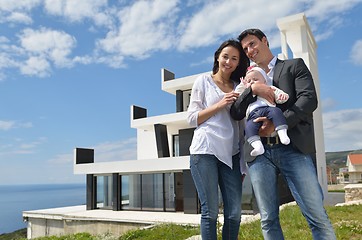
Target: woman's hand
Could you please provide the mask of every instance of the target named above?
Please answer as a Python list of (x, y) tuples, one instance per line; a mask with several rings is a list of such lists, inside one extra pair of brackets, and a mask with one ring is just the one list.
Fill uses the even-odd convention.
[(198, 114), (197, 124), (200, 125), (219, 111), (226, 107), (227, 105), (231, 104), (236, 101), (239, 95), (239, 94), (233, 91), (229, 93), (226, 93), (222, 99), (218, 102), (207, 108), (200, 111)]
[(231, 104), (236, 101), (239, 96), (239, 93), (237, 93), (233, 91), (232, 92), (226, 93), (223, 98), (223, 99), (219, 101), (218, 106), (219, 109), (223, 108), (230, 104)]

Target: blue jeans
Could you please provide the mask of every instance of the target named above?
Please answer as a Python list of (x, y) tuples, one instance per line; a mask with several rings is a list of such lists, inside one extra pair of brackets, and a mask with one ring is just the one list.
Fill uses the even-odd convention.
[(261, 226), (264, 238), (267, 240), (279, 240), (284, 239), (279, 220), (279, 205), (277, 179), (279, 172), (284, 177), (293, 196), (307, 221), (312, 233), (314, 239), (320, 239), (331, 240), (336, 239), (334, 231), (323, 205), (323, 193), (318, 181), (315, 167), (310, 156), (303, 154), (289, 145), (284, 145), (280, 144), (271, 147), (264, 145), (265, 149), (265, 153), (259, 156), (253, 161), (248, 163), (250, 176), (261, 217)]
[(218, 185), (220, 188), (224, 205), (223, 214), (224, 212), (224, 222), (222, 232), (222, 239), (233, 240), (238, 238), (241, 218), (242, 178), (240, 171), (239, 153), (233, 157), (233, 170), (217, 159), (214, 155), (201, 154), (190, 155), (190, 169), (198, 194), (201, 206), (201, 233), (202, 239), (209, 240), (217, 240), (217, 229), (216, 229), (219, 210)]

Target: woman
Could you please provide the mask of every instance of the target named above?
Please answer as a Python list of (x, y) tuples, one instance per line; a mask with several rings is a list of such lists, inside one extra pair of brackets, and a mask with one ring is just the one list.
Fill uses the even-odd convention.
[(198, 194), (201, 205), (201, 233), (202, 239), (212, 240), (217, 238), (217, 232), (216, 228), (219, 208), (218, 199), (218, 185), (222, 194), (224, 219), (222, 234), (222, 238), (230, 240), (237, 239), (240, 226), (241, 210), (242, 182), (246, 166), (240, 153), (240, 146), (239, 139), (244, 140), (238, 135), (243, 134), (243, 127), (240, 122), (233, 120), (230, 115), (230, 106), (240, 94), (233, 92), (240, 81), (240, 78), (245, 76), (246, 70), (249, 65), (249, 61), (241, 48), (240, 43), (234, 40), (229, 40), (222, 43), (214, 55), (214, 64), (212, 74), (203, 74), (196, 79), (192, 89), (190, 103), (188, 110), (188, 121), (191, 126), (196, 127), (190, 149), (190, 169)]

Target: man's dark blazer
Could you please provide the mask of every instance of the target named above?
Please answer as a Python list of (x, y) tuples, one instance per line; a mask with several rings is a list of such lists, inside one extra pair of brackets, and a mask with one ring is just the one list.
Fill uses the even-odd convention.
[[(299, 59), (281, 60), (277, 59), (276, 64), (274, 67), (273, 81), (273, 85), (279, 88), (290, 95), (287, 102), (283, 104), (277, 104), (277, 107), (281, 108), (286, 118), (288, 127), (288, 134), (294, 147), (303, 153), (308, 154), (312, 154), (316, 152), (315, 145), (313, 118), (313, 112), (317, 107), (318, 104), (316, 91), (312, 76), (309, 70), (302, 59), (298, 58)], [(231, 105), (230, 113), (233, 119), (238, 120), (242, 120), (245, 116), (246, 110), (248, 105), (256, 100), (251, 91), (250, 87)], [(251, 145), (246, 143), (244, 151), (247, 163), (255, 158), (250, 157)]]

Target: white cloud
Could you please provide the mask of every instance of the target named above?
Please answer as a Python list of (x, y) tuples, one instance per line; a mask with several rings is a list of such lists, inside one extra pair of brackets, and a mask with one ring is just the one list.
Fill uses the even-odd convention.
[(72, 163), (73, 161), (73, 154), (69, 153), (70, 154), (60, 154), (56, 156), (55, 157), (48, 160), (49, 163), (56, 164), (65, 164)]
[(137, 139), (135, 138), (131, 138), (129, 139), (113, 142), (108, 142), (102, 143), (94, 147), (95, 151), (95, 162), (106, 162), (113, 161), (132, 160), (136, 160), (137, 154)]
[(212, 56), (208, 57), (205, 59), (201, 61), (195, 62), (190, 64), (190, 66), (194, 67), (197, 66), (207, 64), (212, 65), (214, 60), (214, 58), (215, 57)]
[[(181, 50), (187, 50), (191, 48), (210, 45), (219, 42), (227, 36), (232, 37), (236, 37), (243, 29), (256, 26), (266, 32), (272, 29), (276, 29), (276, 19), (293, 13), (299, 6), (301, 4), (296, 1), (291, 1), (285, 0), (279, 1), (277, 5), (273, 2), (261, 0), (256, 0), (252, 2), (253, 8), (250, 7), (250, 2), (237, 0), (232, 0), (230, 1), (220, 1), (211, 3), (204, 6), (199, 12), (195, 13), (189, 21), (185, 25), (183, 29), (184, 32), (180, 33), (181, 37), (179, 48)], [(263, 7), (263, 9), (267, 9), (267, 18), (265, 15), (265, 11), (260, 11), (259, 7)]]
[[(361, 0), (348, 0), (344, 1), (334, 0), (329, 1), (319, 0), (298, 0), (294, 1), (284, 0), (277, 3), (264, 0), (256, 0), (252, 2), (252, 7), (250, 7), (250, 1), (231, 0), (229, 1), (210, 1), (190, 18), (181, 22), (180, 27), (181, 30), (179, 34), (181, 38), (178, 48), (181, 50), (189, 50), (195, 47), (206, 46), (219, 42), (227, 36), (236, 37), (244, 28), (257, 27), (263, 30), (268, 36), (271, 43), (271, 47), (275, 47), (279, 45), (276, 41), (280, 41), (279, 33), (274, 37), (277, 30), (276, 20), (296, 13), (305, 12), (312, 29), (316, 29), (317, 35), (314, 37), (318, 40), (325, 39), (333, 35), (333, 32), (344, 24), (344, 15), (355, 6), (361, 2)], [(265, 9), (265, 11), (260, 11), (260, 8)], [(326, 27), (320, 28), (321, 25)]]
[(7, 17), (7, 21), (10, 22), (22, 23), (26, 24), (30, 24), (34, 21), (31, 18), (31, 17), (24, 13), (18, 12), (14, 12), (12, 13)]
[[(8, 44), (10, 43), (10, 40), (8, 38), (1, 36), (0, 37), (0, 70), (2, 69), (6, 69), (16, 67), (19, 65), (13, 57), (13, 55), (19, 53), (17, 52), (21, 52), (21, 49), (12, 45)], [(0, 74), (3, 74), (1, 71)]]
[(51, 15), (60, 16), (65, 18), (72, 22), (81, 22), (87, 19), (93, 19), (95, 24), (99, 26), (106, 26), (112, 24), (111, 17), (109, 11), (110, 11), (107, 7), (107, 0), (91, 0), (93, 1), (85, 0), (76, 0), (78, 1), (70, 0), (44, 0), (44, 7), (46, 12)]
[(29, 11), (33, 8), (39, 5), (42, 1), (43, 0), (20, 0), (16, 1), (1, 1), (0, 7), (0, 11), (3, 12), (8, 12), (21, 11), (19, 10), (25, 11)]
[(43, 0), (20, 0), (16, 1), (1, 1), (0, 8), (0, 22), (21, 23), (28, 24), (32, 23), (32, 20), (28, 13), (34, 8), (38, 6), (39, 6), (42, 1)]
[(62, 31), (58, 31), (50, 29), (45, 28), (41, 28), (38, 30), (28, 29), (30, 28), (24, 30), (19, 36), (21, 45), (29, 54), (37, 56), (41, 58), (48, 59), (54, 63), (57, 67), (63, 67), (71, 65), (71, 59), (68, 57), (76, 45), (76, 39), (70, 35)]
[[(94, 158), (95, 162), (108, 162), (113, 161), (132, 160), (136, 160), (137, 154), (137, 147), (136, 149), (137, 142), (137, 138), (132, 138), (128, 139), (114, 142), (106, 142), (90, 147), (86, 147), (94, 150)], [(55, 164), (67, 164), (73, 162), (73, 152), (68, 154), (60, 154), (49, 160), (48, 162)]]
[(37, 140), (32, 142), (26, 143), (25, 143), (20, 144), (19, 148), (22, 150), (30, 150), (34, 149), (38, 146), (44, 143), (47, 139), (45, 138), (40, 138)]
[[(4, 69), (11, 68), (19, 68), (22, 74), (43, 77), (50, 76), (53, 65), (58, 68), (75, 66), (75, 64), (88, 64), (92, 63), (105, 64), (111, 67), (118, 68), (127, 66), (127, 59), (141, 60), (150, 57), (154, 52), (163, 51), (175, 48), (181, 51), (186, 51), (209, 46), (229, 37), (236, 37), (244, 28), (255, 27), (261, 28), (268, 36), (272, 49), (280, 45), (280, 38), (275, 21), (282, 17), (305, 11), (308, 19), (314, 29), (318, 29), (316, 39), (321, 40), (332, 36), (336, 28), (343, 25), (343, 16), (362, 0), (352, 0), (340, 1), (336, 0), (326, 1), (298, 0), (294, 1), (282, 0), (276, 3), (264, 0), (255, 0), (251, 9), (250, 2), (243, 0), (217, 1), (189, 1), (185, 2), (177, 0), (131, 1), (133, 2), (122, 1), (117, 3), (100, 0), (89, 1), (85, 0), (23, 0), (21, 1), (3, 1), (0, 5), (0, 23), (6, 18), (14, 23), (32, 23), (31, 15), (34, 9), (45, 12), (50, 21), (55, 21), (54, 16), (60, 17), (61, 21), (70, 22), (86, 29), (92, 34), (97, 35), (98, 39), (93, 40), (96, 47), (93, 52), (87, 52), (82, 56), (71, 56), (82, 43), (78, 44), (75, 37), (63, 31), (43, 27), (37, 30), (27, 28), (19, 34), (21, 46), (17, 46), (15, 41), (9, 36), (9, 42), (4, 42), (0, 35), (0, 50), (7, 49), (0, 54), (0, 80), (6, 76)], [(34, 66), (34, 60), (40, 61), (40, 66)], [(360, 62), (359, 54), (352, 57)], [(264, 11), (259, 11), (260, 7), (267, 10), (267, 17)]]
[(360, 0), (346, 0), (342, 1), (338, 0), (327, 0), (329, 1), (321, 0), (315, 0), (313, 1), (309, 0), (305, 0), (301, 2), (306, 2), (307, 6), (306, 12), (307, 16), (315, 18), (321, 21), (327, 20), (334, 16), (336, 14), (342, 14), (356, 5), (362, 1)]
[(41, 57), (31, 57), (23, 63), (20, 67), (21, 74), (33, 76), (46, 77), (50, 76), (51, 71), (51, 67), (49, 63), (45, 58)]
[[(9, 143), (7, 144), (1, 145), (0, 148), (0, 156), (10, 156), (30, 154), (34, 154), (36, 151), (37, 147), (47, 141), (47, 138), (41, 137), (36, 140), (31, 142), (26, 142), (22, 139), (6, 139), (5, 142)], [(16, 125), (12, 128), (15, 128), (22, 127), (22, 124), (13, 124)], [(18, 125), (20, 126), (15, 126)]]
[(344, 20), (341, 16), (337, 15), (329, 17), (327, 22), (325, 22), (324, 27), (323, 26), (322, 28), (320, 23), (316, 21), (312, 21), (311, 23), (312, 27), (310, 28), (315, 29), (315, 39), (317, 42), (328, 39), (329, 38), (333, 35), (336, 30), (337, 29), (344, 25)]
[(117, 54), (113, 55), (103, 56), (102, 55), (95, 58), (95, 62), (105, 64), (113, 68), (122, 68), (126, 67), (126, 64), (124, 62), (124, 57), (120, 55), (116, 55)]
[(323, 99), (322, 102), (322, 108), (323, 112), (327, 112), (335, 108), (337, 104), (335, 100), (331, 98), (325, 98), (327, 99)]
[(101, 8), (107, 5), (107, 0), (91, 0), (93, 1), (85, 0), (79, 0), (75, 1), (71, 0), (44, 0), (44, 7), (49, 14), (52, 14), (65, 17), (72, 21), (80, 21), (86, 18), (90, 18), (94, 16), (94, 14), (98, 13)]
[(318, 41), (326, 39), (333, 35), (335, 31), (347, 24), (348, 18), (345, 17), (352, 8), (358, 4), (362, 2), (361, 0), (347, 0), (343, 1), (335, 0), (326, 1), (322, 0), (301, 0), (304, 1), (306, 5), (305, 12), (310, 24), (312, 29), (315, 33), (315, 39)]
[[(11, 68), (9, 67), (14, 66), (15, 63), (14, 62), (9, 55), (10, 54), (8, 54), (4, 52), (0, 52), (0, 69)], [(1, 50), (1, 46), (0, 48)]]
[(362, 67), (362, 39), (357, 41), (356, 41), (353, 46), (350, 55), (350, 59), (352, 63), (356, 65), (361, 65)]
[(0, 44), (3, 43), (8, 43), (9, 42), (8, 38), (7, 38), (4, 36), (0, 36)]
[(72, 61), (73, 61), (73, 63), (89, 64), (93, 62), (93, 57), (89, 56), (77, 56), (75, 57), (74, 57)]
[(1, 121), (0, 119), (0, 130), (9, 130), (15, 127), (16, 124), (15, 121)]
[(32, 128), (33, 126), (34, 125), (30, 122), (27, 122), (23, 123), (19, 123), (19, 127), (24, 128)]
[(6, 121), (0, 120), (0, 130), (4, 130), (3, 131), (12, 129), (17, 128), (31, 128), (33, 126), (31, 122), (24, 122), (10, 121)]
[(0, 82), (5, 80), (6, 77), (4, 73), (0, 72)]
[[(37, 30), (28, 28), (23, 30), (18, 34), (19, 46), (13, 44), (7, 37), (0, 36), (0, 69), (15, 68), (19, 68), (20, 72), (25, 75), (44, 77), (48, 77), (51, 75), (53, 66), (57, 68), (72, 67), (76, 64), (88, 64), (94, 62), (94, 58), (91, 56), (71, 56), (76, 47), (77, 43), (76, 38), (65, 32), (43, 27)], [(0, 72), (0, 76), (4, 76), (4, 72)]]
[(131, 5), (119, 11), (120, 27), (116, 30), (108, 32), (106, 37), (97, 41), (97, 45), (100, 50), (110, 54), (113, 54), (125, 56), (135, 59), (143, 59), (148, 57), (152, 51), (165, 50), (171, 47), (173, 43), (173, 23), (178, 10), (176, 6), (177, 1), (174, 0), (170, 1), (157, 0), (155, 1), (138, 1)]
[(362, 136), (362, 109), (350, 109), (346, 110), (324, 113), (323, 115), (324, 135), (324, 139), (327, 152), (341, 151), (348, 150), (362, 149), (362, 140), (360, 136)]

